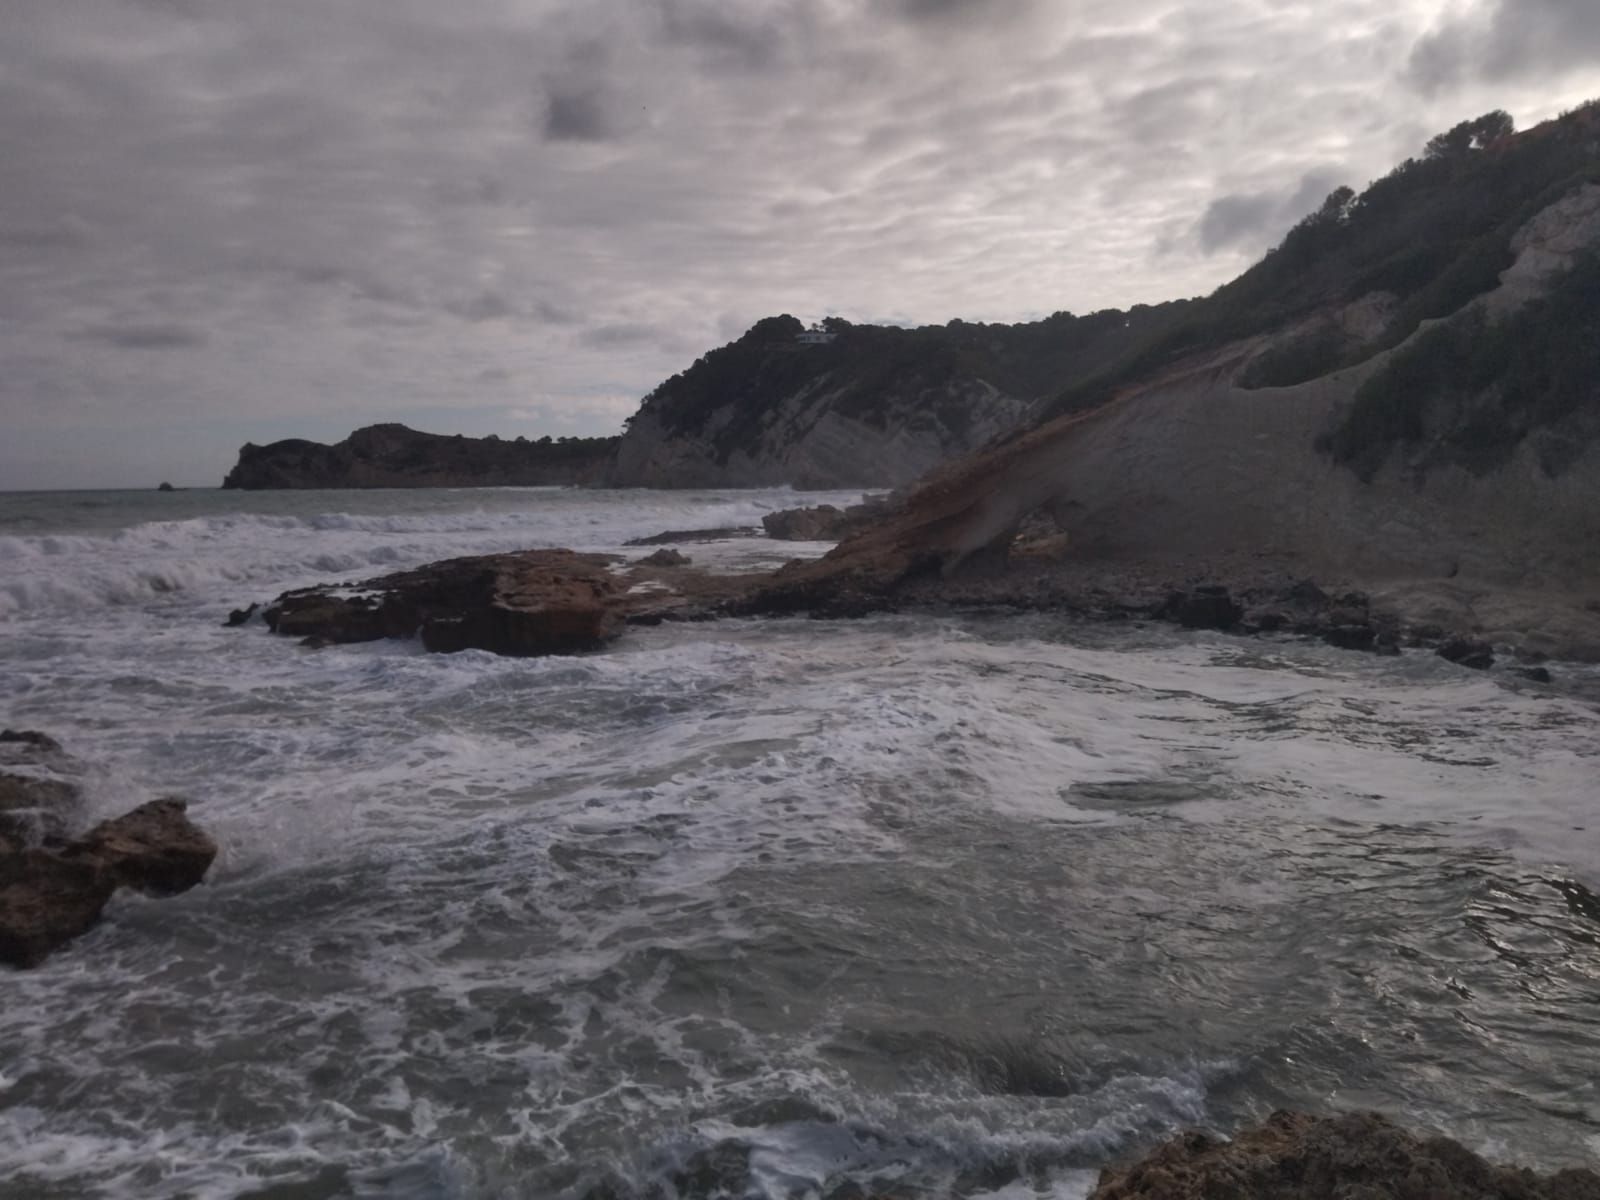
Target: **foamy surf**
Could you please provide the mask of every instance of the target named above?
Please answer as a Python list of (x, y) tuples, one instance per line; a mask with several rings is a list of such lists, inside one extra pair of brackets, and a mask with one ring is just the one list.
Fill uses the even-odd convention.
[[(45, 728), (90, 762), (89, 817), (176, 790), (223, 846), (208, 885), (173, 900), (118, 899), (101, 926), (36, 972), (7, 976), (0, 1032), (0, 1196), (602, 1198), (923, 1196), (1019, 1200), (1085, 1195), (1099, 1166), (1190, 1123), (1223, 1127), (1276, 1106), (1378, 1106), (1509, 1157), (1549, 1166), (1588, 1160), (1596, 847), (1588, 822), (1598, 717), (1582, 693), (1525, 690), (1418, 654), (1387, 661), (1305, 644), (1078, 625), (1054, 616), (745, 621), (635, 629), (607, 654), (517, 661), (476, 652), (431, 657), (405, 641), (307, 651), (254, 627), (220, 629), (221, 612), (349, 561), (393, 569), (441, 555), (549, 541), (603, 549), (663, 529), (743, 523), (784, 493), (682, 496), (355, 497), (349, 522), (317, 512), (230, 513), (23, 534), (30, 580), (83, 591), (80, 607), (35, 605), (0, 618), (5, 725)], [(181, 562), (210, 572), (108, 603), (99, 573)]]

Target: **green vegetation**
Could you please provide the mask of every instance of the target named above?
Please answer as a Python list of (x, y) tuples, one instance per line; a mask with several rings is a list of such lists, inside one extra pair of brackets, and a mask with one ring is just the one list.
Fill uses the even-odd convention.
[(1528, 219), (1585, 181), (1600, 181), (1600, 102), (1593, 102), (1520, 136), (1511, 136), (1510, 117), (1496, 111), (1432, 138), (1422, 159), (1409, 159), (1360, 195), (1341, 187), (1250, 270), (1207, 297), (1167, 311), (1161, 321), (1150, 323), (1111, 366), (1056, 395), (1044, 418), (1104, 403), (1120, 389), (1196, 351), (1286, 328), (1316, 312), (1381, 290), (1395, 294), (1400, 306), (1379, 343), (1348, 347), (1335, 359), (1325, 343), (1284, 351), (1284, 360), (1262, 364), (1253, 380), (1259, 386), (1299, 383), (1403, 342), (1425, 320), (1447, 315), (1493, 286), (1511, 260), (1510, 239)]
[[(824, 322), (837, 337), (828, 345), (800, 346), (801, 322), (788, 315), (766, 318), (735, 342), (711, 352), (652, 392), (641, 406), (672, 435), (709, 435), (723, 461), (737, 448), (750, 446), (787, 396), (832, 393), (831, 410), (873, 424), (895, 411), (960, 432), (973, 413), (950, 393), (964, 381), (982, 380), (1013, 396), (1042, 400), (1038, 421), (1099, 406), (1125, 388), (1199, 352), (1308, 323), (1306, 331), (1259, 356), (1241, 382), (1246, 386), (1286, 386), (1316, 378), (1402, 343), (1426, 320), (1447, 316), (1494, 286), (1511, 260), (1510, 239), (1529, 218), (1585, 181), (1600, 181), (1600, 103), (1593, 103), (1523, 134), (1513, 136), (1510, 116), (1495, 111), (1435, 136), (1421, 157), (1407, 161), (1360, 193), (1338, 188), (1254, 267), (1207, 297), (1078, 316), (1064, 312), (1024, 325), (961, 323), (913, 329)], [(1394, 316), (1377, 342), (1348, 338), (1330, 322), (1310, 319), (1377, 291), (1394, 296)], [(1380, 418), (1365, 409), (1355, 420), (1374, 430), (1410, 430), (1404, 412)], [(1365, 454), (1352, 441), (1341, 462)]]
[(1569, 432), (1580, 438), (1551, 438), (1539, 458), (1547, 475), (1559, 475), (1569, 464), (1569, 449), (1600, 425), (1600, 258), (1589, 254), (1556, 280), (1549, 294), (1494, 322), (1476, 307), (1426, 332), (1399, 352), (1363, 385), (1337, 426), (1318, 443), (1322, 449), (1369, 480), (1398, 446), (1405, 447), (1417, 471), (1451, 462), (1479, 474), (1502, 465), (1528, 436), (1536, 431)]

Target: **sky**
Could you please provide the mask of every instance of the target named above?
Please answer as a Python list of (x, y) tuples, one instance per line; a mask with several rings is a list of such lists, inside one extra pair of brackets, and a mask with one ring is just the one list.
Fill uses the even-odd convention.
[(440, 0), (5, 0), (0, 43), (0, 489), (218, 484), (242, 444), (298, 435), (333, 442), (363, 424), (397, 420), (431, 432), (539, 436), (611, 434), (656, 384), (771, 313), (901, 324), (1023, 320), (1207, 293), (1246, 267), (1339, 183), (1362, 188), (1459, 120), (1504, 107), (1523, 128), (1600, 94), (1600, 19), (1591, 0)]

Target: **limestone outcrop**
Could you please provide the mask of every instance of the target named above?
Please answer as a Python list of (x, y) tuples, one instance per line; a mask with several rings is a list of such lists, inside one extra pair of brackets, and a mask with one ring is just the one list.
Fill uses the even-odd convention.
[(527, 439), (473, 438), (425, 433), (394, 423), (365, 426), (334, 446), (295, 438), (264, 445), (246, 444), (221, 486), (231, 489), (378, 488), (512, 486), (568, 486), (595, 483), (608, 468), (617, 445), (617, 438)]
[(1260, 1125), (1241, 1131), (1228, 1142), (1201, 1132), (1185, 1133), (1163, 1144), (1133, 1166), (1104, 1170), (1090, 1200), (1446, 1200), (1600, 1200), (1600, 1175), (1585, 1169), (1567, 1169), (1543, 1177), (1528, 1169), (1491, 1164), (1450, 1139), (1417, 1137), (1375, 1113), (1352, 1113), (1328, 1117), (1278, 1111)]

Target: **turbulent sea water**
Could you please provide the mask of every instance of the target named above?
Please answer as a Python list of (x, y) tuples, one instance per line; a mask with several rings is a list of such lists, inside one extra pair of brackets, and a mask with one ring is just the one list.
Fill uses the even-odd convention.
[[(1422, 652), (1388, 660), (1307, 644), (1078, 623), (1052, 614), (893, 615), (853, 622), (735, 621), (635, 629), (603, 655), (517, 660), (391, 643), (307, 650), (253, 625), (222, 629), (228, 609), (300, 584), (365, 576), (455, 554), (549, 545), (605, 550), (659, 530), (751, 523), (795, 494), (508, 491), (0, 495), (0, 723), (49, 731), (90, 764), (94, 817), (175, 791), (223, 847), (206, 885), (173, 900), (118, 896), (99, 928), (33, 972), (0, 974), (0, 1198), (125, 1197), (677, 1198), (1082, 1197), (1102, 1164), (1190, 1123), (1229, 1129), (1274, 1107), (1371, 1108), (1546, 1169), (1600, 1159), (1600, 688), (1589, 669), (1555, 663), (1556, 689), (1465, 671)], [(748, 540), (687, 548), (697, 561), (754, 567), (820, 549)]]

